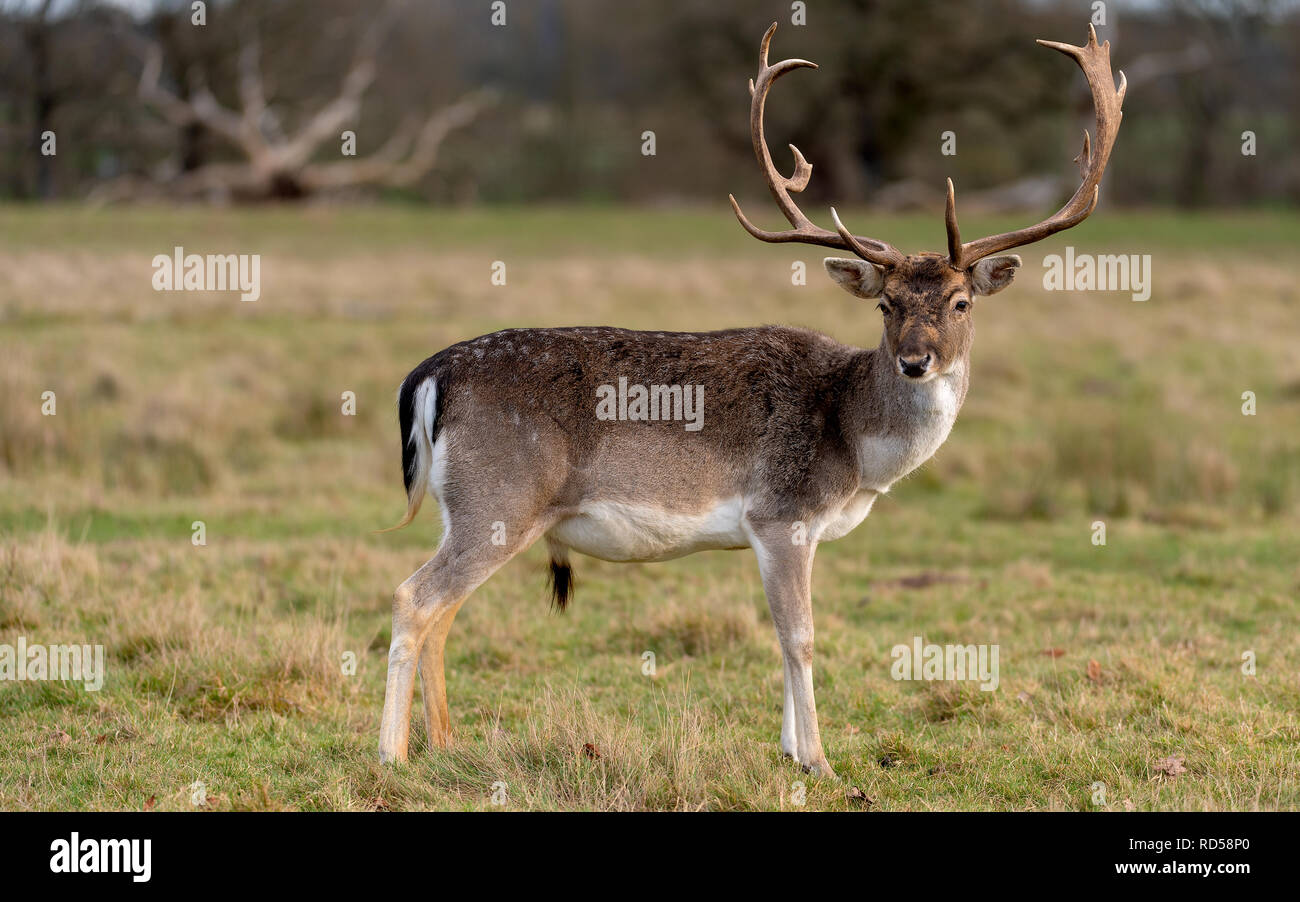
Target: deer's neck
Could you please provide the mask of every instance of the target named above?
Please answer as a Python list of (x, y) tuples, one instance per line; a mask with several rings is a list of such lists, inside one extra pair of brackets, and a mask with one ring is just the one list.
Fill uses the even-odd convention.
[(966, 395), (969, 369), (969, 355), (963, 355), (942, 374), (922, 383), (901, 375), (882, 343), (880, 348), (863, 352), (857, 362), (858, 372), (844, 412), (846, 431), (856, 449), (862, 488), (882, 492), (930, 458), (948, 437)]

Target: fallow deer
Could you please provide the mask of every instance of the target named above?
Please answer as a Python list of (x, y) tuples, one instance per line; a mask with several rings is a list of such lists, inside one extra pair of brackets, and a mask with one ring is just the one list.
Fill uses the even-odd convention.
[[(436, 554), (396, 589), (380, 744), (381, 760), (405, 760), (417, 662), (422, 684), (428, 738), (437, 747), (450, 741), (443, 658), (448, 629), (468, 595), (511, 558), (543, 536), (549, 546), (555, 601), (563, 611), (571, 592), (570, 550), (614, 562), (665, 560), (708, 549), (754, 549), (784, 661), (784, 701), (780, 748), (812, 773), (833, 776), (820, 740), (813, 690), (813, 620), (810, 581), (817, 543), (842, 538), (868, 515), (877, 497), (932, 456), (948, 436), (967, 391), (975, 298), (996, 293), (1011, 283), (1021, 260), (1001, 254), (1076, 225), (1091, 214), (1118, 129), (1126, 82), (1114, 87), (1108, 43), (1099, 46), (1092, 28), (1085, 46), (1038, 41), (1073, 58), (1086, 74), (1095, 106), (1095, 145), (1084, 132), (1080, 187), (1055, 215), (1028, 228), (964, 243), (959, 236), (952, 182), (948, 181), (946, 218), (948, 253), (906, 255), (883, 241), (851, 234), (832, 208), (835, 232), (813, 225), (790, 197), (806, 188), (813, 168), (793, 145), (794, 175), (778, 174), (765, 141), (763, 119), (767, 92), (782, 74), (815, 64), (798, 58), (767, 64), (774, 23), (762, 39), (757, 78), (750, 83), (753, 148), (773, 198), (793, 228), (773, 232), (754, 227), (731, 198), (740, 225), (764, 242), (797, 242), (852, 252), (859, 259), (825, 258), (829, 276), (854, 296), (877, 300), (884, 317), (883, 335), (873, 350), (847, 346), (814, 331), (770, 325), (705, 333), (642, 332), (603, 327), (505, 330), (454, 345), (420, 363), (399, 387), (399, 415), (408, 510), (396, 529), (413, 521), (427, 491), (440, 503), (444, 531)], [(695, 401), (706, 415), (694, 431), (675, 418), (649, 418), (643, 394), (629, 417), (599, 418), (598, 404), (618, 383), (621, 408), (628, 384), (696, 388)], [(678, 398), (663, 390), (663, 405)]]

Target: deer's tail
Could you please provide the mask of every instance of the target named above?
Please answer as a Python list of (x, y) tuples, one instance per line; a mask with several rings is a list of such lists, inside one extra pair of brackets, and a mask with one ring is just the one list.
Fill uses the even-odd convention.
[(427, 490), (433, 455), (433, 447), (436, 435), (438, 390), (436, 374), (419, 376), (414, 372), (403, 381), (398, 394), (399, 423), (402, 442), (402, 463), (404, 483), (407, 495), (407, 510), (400, 523), (379, 532), (393, 531), (405, 527), (414, 519), (420, 508)]
[(569, 549), (548, 537), (548, 545), (550, 556), (549, 582), (552, 598), (552, 606), (560, 613), (564, 613), (573, 595), (574, 583), (572, 567), (569, 562)]

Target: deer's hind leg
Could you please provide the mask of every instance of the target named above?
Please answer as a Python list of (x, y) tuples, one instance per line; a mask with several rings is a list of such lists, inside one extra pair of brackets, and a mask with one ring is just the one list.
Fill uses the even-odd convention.
[(463, 599), (448, 607), (444, 607), (438, 612), (420, 653), (419, 664), (426, 730), (430, 747), (446, 748), (450, 743), (451, 737), (450, 718), (446, 695), (444, 656), (446, 639), (455, 616), (463, 603)]
[(539, 536), (544, 529), (539, 522), (494, 529), (494, 523), (479, 517), (457, 519), (453, 513), (438, 553), (398, 587), (394, 595), (392, 636), (379, 747), (382, 762), (406, 761), (417, 661), (422, 680), (426, 723), (431, 744), (446, 746), (450, 733), (442, 653), (453, 618), (468, 596), (497, 570)]

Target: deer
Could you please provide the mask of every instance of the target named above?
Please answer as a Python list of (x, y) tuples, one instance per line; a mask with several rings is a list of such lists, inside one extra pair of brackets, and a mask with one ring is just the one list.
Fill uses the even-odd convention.
[[(447, 748), (451, 735), (444, 670), (445, 641), (454, 618), (470, 594), (515, 555), (544, 538), (549, 552), (553, 606), (563, 613), (573, 594), (571, 551), (612, 562), (658, 562), (706, 550), (754, 550), (785, 672), (780, 750), (810, 774), (835, 779), (821, 742), (813, 688), (814, 631), (811, 580), (817, 544), (844, 537), (867, 517), (877, 498), (930, 458), (948, 437), (968, 390), (975, 301), (1010, 285), (1022, 259), (1005, 253), (1078, 225), (1097, 207), (1100, 184), (1120, 123), (1126, 80), (1114, 85), (1107, 42), (1099, 45), (1093, 28), (1084, 46), (1038, 41), (1074, 59), (1086, 76), (1095, 106), (1095, 144), (1085, 129), (1078, 188), (1058, 212), (1033, 226), (964, 243), (959, 233), (952, 180), (947, 181), (947, 253), (904, 254), (887, 242), (850, 233), (832, 206), (833, 231), (813, 224), (790, 197), (807, 187), (813, 168), (793, 144), (794, 174), (784, 178), (774, 165), (764, 134), (764, 107), (772, 83), (795, 69), (817, 67), (802, 58), (767, 63), (775, 22), (762, 37), (757, 78), (750, 81), (750, 125), (754, 152), (772, 197), (792, 228), (772, 232), (753, 226), (732, 195), (731, 204), (743, 230), (764, 243), (804, 243), (855, 255), (824, 258), (829, 277), (854, 297), (876, 301), (884, 320), (879, 344), (867, 350), (808, 329), (774, 325), (695, 333), (587, 327), (506, 329), (452, 345), (415, 366), (399, 387), (398, 406), (407, 511), (394, 530), (412, 523), (427, 493), (438, 500), (443, 530), (435, 555), (396, 588), (379, 750), (383, 762), (406, 761), (415, 679), (420, 676), (429, 746)], [(674, 416), (649, 417), (644, 387), (694, 387), (700, 428), (684, 428), (672, 392), (658, 391), (659, 406)], [(619, 416), (597, 416), (617, 383)]]

